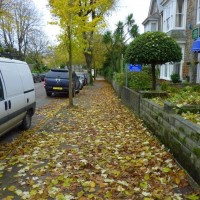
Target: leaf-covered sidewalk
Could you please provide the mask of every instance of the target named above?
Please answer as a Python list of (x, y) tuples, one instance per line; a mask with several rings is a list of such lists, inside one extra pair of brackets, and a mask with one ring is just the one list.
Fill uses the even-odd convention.
[(175, 163), (174, 159), (163, 145), (145, 128), (140, 120), (136, 118), (133, 113), (126, 108), (116, 96), (111, 86), (106, 81), (95, 81), (94, 86), (87, 86), (74, 98), (75, 108), (68, 108), (68, 99), (64, 98), (57, 100), (52, 99), (52, 103), (42, 109), (37, 110), (38, 123), (31, 129), (21, 134), (21, 136), (12, 143), (1, 145), (0, 150), (0, 199), (6, 199), (4, 200), (19, 199), (44, 200), (48, 199), (65, 200), (75, 199), (84, 200), (88, 199), (137, 200), (150, 200), (158, 199), (165, 200), (188, 199), (195, 200), (199, 199), (199, 190), (194, 190), (193, 186), (184, 171)]

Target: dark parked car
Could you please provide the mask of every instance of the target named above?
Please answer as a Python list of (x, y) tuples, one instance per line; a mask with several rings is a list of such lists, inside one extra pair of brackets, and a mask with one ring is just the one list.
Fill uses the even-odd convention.
[(39, 73), (32, 73), (34, 83), (39, 82), (43, 81), (41, 79), (41, 77)]
[[(44, 84), (47, 96), (51, 96), (53, 93), (56, 94), (69, 94), (69, 72), (68, 70), (60, 69), (51, 69), (50, 71), (46, 73)], [(80, 84), (79, 79), (75, 72), (73, 72), (72, 75), (72, 93), (74, 97), (76, 92), (77, 93), (78, 93), (80, 89)]]
[(44, 81), (46, 73), (41, 73), (40, 76), (42, 81)]
[(84, 75), (81, 74), (79, 75), (78, 76), (80, 83), (80, 89), (83, 89), (84, 83), (85, 80)]
[(84, 78), (83, 85), (87, 85), (88, 83), (88, 74), (84, 72), (76, 72), (78, 76), (80, 76)]

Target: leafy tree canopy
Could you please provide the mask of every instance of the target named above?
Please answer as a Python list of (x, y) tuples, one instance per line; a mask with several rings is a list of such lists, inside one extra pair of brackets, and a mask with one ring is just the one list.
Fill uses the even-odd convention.
[(182, 58), (182, 54), (181, 49), (177, 43), (173, 38), (162, 32), (146, 32), (137, 37), (129, 46), (126, 51), (125, 56), (125, 61), (134, 64), (140, 63), (141, 64), (163, 64), (169, 62), (180, 62)]

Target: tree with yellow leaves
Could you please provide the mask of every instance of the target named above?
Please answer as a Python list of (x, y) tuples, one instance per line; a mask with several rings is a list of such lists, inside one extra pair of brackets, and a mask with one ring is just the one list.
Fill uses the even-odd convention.
[[(117, 0), (58, 0), (60, 1), (54, 0), (49, 0), (49, 4), (52, 12), (58, 19), (57, 24), (61, 27), (62, 31), (62, 35), (60, 36), (60, 40), (65, 44), (68, 51), (69, 57), (69, 61), (70, 81), (72, 84), (72, 56), (74, 52), (74, 46), (77, 44), (73, 41), (79, 41), (79, 46), (83, 51), (89, 72), (91, 72), (91, 66), (93, 55), (93, 37), (95, 32), (102, 24), (104, 17), (105, 13), (109, 11), (115, 4)], [(72, 86), (73, 85), (69, 84), (69, 105), (71, 106), (73, 105), (72, 94)]]

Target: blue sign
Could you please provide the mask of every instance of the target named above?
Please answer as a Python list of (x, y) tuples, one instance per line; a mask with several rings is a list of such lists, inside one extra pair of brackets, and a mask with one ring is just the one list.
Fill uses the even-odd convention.
[(142, 65), (138, 64), (133, 64), (135, 65), (131, 64), (129, 66), (129, 71), (132, 72), (141, 72), (142, 70)]

